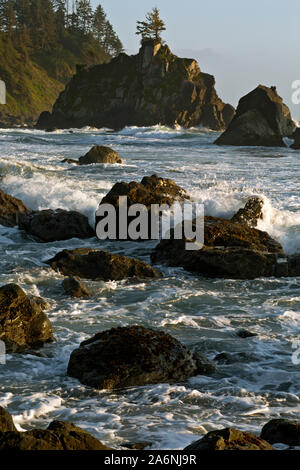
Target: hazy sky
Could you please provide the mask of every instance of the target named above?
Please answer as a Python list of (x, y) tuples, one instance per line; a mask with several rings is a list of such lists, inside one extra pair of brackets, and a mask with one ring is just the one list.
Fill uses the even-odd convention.
[(135, 33), (137, 20), (143, 20), (146, 13), (157, 5), (168, 28), (163, 36), (173, 52), (181, 56), (193, 57), (198, 60), (201, 70), (215, 75), (217, 92), (224, 101), (236, 105), (239, 98), (261, 83), (268, 86), (277, 85), (277, 90), (291, 110), (293, 117), (300, 120), (300, 105), (293, 105), (291, 101), (292, 90), (291, 85), (294, 80), (300, 80), (300, 0), (209, 0), (119, 0), (93, 0), (94, 5), (101, 3), (123, 43), (127, 53), (136, 53), (139, 46), (139, 40)]

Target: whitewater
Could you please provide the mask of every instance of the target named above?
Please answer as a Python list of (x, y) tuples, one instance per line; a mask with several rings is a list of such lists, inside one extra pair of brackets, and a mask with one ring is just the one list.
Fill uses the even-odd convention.
[[(125, 442), (152, 442), (152, 449), (181, 449), (209, 431), (229, 426), (258, 434), (265, 423), (273, 418), (299, 419), (300, 403), (300, 365), (292, 361), (296, 343), (300, 338), (300, 278), (260, 279), (245, 281), (201, 278), (178, 268), (159, 267), (163, 273), (163, 278), (144, 281), (129, 280), (117, 282), (86, 282), (94, 296), (85, 300), (72, 299), (66, 296), (61, 285), (63, 276), (51, 270), (44, 262), (64, 248), (91, 247), (136, 257), (149, 262), (151, 251), (157, 242), (104, 242), (96, 239), (38, 243), (17, 229), (0, 226), (0, 286), (12, 282), (19, 284), (28, 294), (39, 295), (49, 302), (48, 316), (53, 325), (56, 342), (47, 345), (35, 355), (21, 354), (8, 355), (6, 365), (0, 365), (0, 404), (12, 414), (19, 431), (46, 427), (53, 419), (68, 420), (90, 432), (108, 446), (120, 449)], [(0, 188), (19, 199), (32, 209), (72, 209), (86, 214), (93, 227), (97, 205), (117, 181), (139, 181), (145, 176), (155, 174), (172, 179), (189, 192), (194, 201), (205, 204), (205, 214), (229, 218), (254, 194), (264, 198), (264, 218), (258, 226), (280, 242), (287, 253), (300, 253), (300, 153), (287, 148), (218, 147), (212, 144), (219, 134), (205, 129), (172, 129), (161, 126), (148, 128), (126, 128), (119, 132), (103, 129), (86, 128), (48, 132), (26, 129), (0, 129)], [(137, 324), (164, 330), (191, 348), (213, 359), (219, 354), (227, 352), (229, 360), (217, 363), (218, 373), (212, 377), (197, 376), (178, 384), (159, 384), (113, 391), (96, 391), (67, 376), (66, 371), (70, 354), (81, 342), (96, 333), (113, 327)], [(60, 162), (66, 158), (78, 159), (94, 145), (111, 146), (125, 162), (121, 165), (100, 165), (78, 166)], [(241, 327), (258, 335), (242, 339), (236, 334)]]

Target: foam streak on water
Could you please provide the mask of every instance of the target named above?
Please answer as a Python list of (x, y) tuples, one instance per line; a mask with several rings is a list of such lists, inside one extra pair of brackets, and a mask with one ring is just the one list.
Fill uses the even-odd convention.
[[(28, 292), (46, 298), (52, 306), (48, 314), (54, 326), (57, 343), (45, 346), (40, 356), (9, 355), (6, 366), (0, 366), (0, 405), (7, 407), (20, 430), (43, 427), (56, 418), (69, 420), (90, 431), (108, 445), (116, 447), (127, 441), (151, 441), (155, 449), (180, 449), (208, 431), (227, 426), (233, 426), (258, 433), (265, 422), (274, 417), (299, 418), (300, 366), (292, 364), (293, 342), (300, 337), (300, 279), (261, 279), (252, 281), (210, 280), (198, 278), (179, 269), (163, 268), (164, 278), (145, 282), (88, 283), (95, 296), (87, 300), (71, 300), (63, 294), (60, 275), (49, 270), (43, 262), (61, 249), (83, 246), (101, 247), (149, 261), (150, 250), (156, 243), (106, 243), (95, 240), (74, 240), (39, 245), (14, 228), (0, 227), (0, 285), (15, 281)], [(154, 174), (171, 178), (190, 192), (194, 199), (205, 204), (206, 214), (229, 217), (241, 207), (252, 194), (264, 197), (264, 219), (258, 227), (278, 239), (289, 253), (300, 252), (300, 213), (299, 209), (300, 167), (300, 154), (287, 148), (277, 149), (216, 147), (212, 144), (218, 134), (204, 129), (182, 130), (156, 126), (151, 128), (127, 128), (119, 132), (89, 128), (49, 133), (29, 130), (0, 130), (0, 188), (19, 198), (33, 209), (57, 208), (76, 209), (86, 214), (93, 225), (95, 211), (100, 200), (117, 181), (140, 181), (143, 176)], [(162, 384), (110, 392), (92, 390), (67, 377), (66, 369), (70, 353), (80, 342), (95, 333), (116, 326), (140, 324), (165, 330), (192, 348), (212, 358), (223, 351), (231, 354), (231, 363), (219, 365), (219, 374), (214, 377), (197, 376), (182, 384)], [(85, 167), (60, 163), (65, 158), (78, 158), (96, 144), (112, 146), (126, 162), (122, 165), (94, 165)], [(246, 339), (236, 337), (238, 328), (247, 328), (259, 336)]]

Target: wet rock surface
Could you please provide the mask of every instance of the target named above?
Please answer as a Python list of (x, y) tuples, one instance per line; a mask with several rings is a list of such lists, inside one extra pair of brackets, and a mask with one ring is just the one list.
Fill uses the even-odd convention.
[(18, 221), (21, 214), (25, 215), (26, 214), (30, 214), (31, 211), (21, 200), (9, 195), (0, 189), (0, 224), (8, 227), (12, 227), (18, 225)]
[(263, 428), (261, 433), (261, 437), (267, 441), (272, 444), (279, 443), (286, 444), (290, 446), (300, 446), (300, 423), (294, 420), (282, 419), (273, 419), (267, 423)]
[(204, 437), (188, 446), (184, 450), (191, 452), (198, 451), (205, 451), (238, 450), (238, 451), (245, 450), (274, 450), (274, 448), (266, 441), (250, 433), (240, 431), (233, 428), (225, 428), (225, 429), (209, 432)]
[(83, 297), (87, 297), (91, 296), (91, 293), (88, 288), (81, 280), (79, 277), (69, 277), (65, 279), (64, 279), (62, 283), (64, 289), (66, 293), (72, 297), (78, 298)]

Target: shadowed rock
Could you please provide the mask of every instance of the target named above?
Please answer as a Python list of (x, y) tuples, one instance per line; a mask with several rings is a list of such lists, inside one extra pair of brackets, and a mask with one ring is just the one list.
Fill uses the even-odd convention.
[(290, 137), (293, 133), (295, 126), (290, 114), (288, 107), (283, 103), (282, 98), (278, 95), (275, 87), (270, 88), (260, 85), (258, 87), (242, 98), (241, 98), (235, 115), (225, 132), (214, 142), (219, 145), (252, 146), (284, 146), (283, 137)]
[(88, 297), (92, 295), (86, 285), (82, 282), (80, 278), (76, 277), (69, 277), (65, 279), (64, 279), (62, 283), (63, 286), (66, 293), (71, 296), (77, 298), (84, 297)]
[(45, 262), (55, 270), (67, 276), (77, 276), (84, 279), (103, 280), (103, 281), (118, 280), (134, 277), (141, 278), (154, 278), (159, 276), (158, 272), (149, 265), (143, 261), (125, 256), (113, 254), (106, 251), (86, 248), (81, 248), (73, 250), (64, 250), (51, 259)]
[(300, 127), (296, 128), (292, 137), (294, 138), (294, 142), (291, 146), (290, 148), (297, 150), (299, 150), (300, 148)]
[(6, 226), (10, 227), (18, 225), (19, 216), (22, 214), (29, 214), (31, 211), (22, 201), (14, 197), (7, 194), (0, 189), (0, 224)]
[(95, 234), (93, 230), (89, 224), (88, 219), (85, 215), (75, 211), (68, 211), (60, 209), (54, 210), (49, 210), (36, 211), (26, 215), (22, 215), (19, 220), (19, 228), (23, 230), (27, 233), (35, 237), (39, 242), (49, 242), (63, 240), (67, 240), (73, 238), (77, 238), (84, 239), (93, 237)]
[(267, 441), (272, 444), (278, 443), (282, 443), (291, 446), (300, 446), (300, 422), (292, 420), (282, 419), (273, 419), (266, 424), (263, 428), (261, 434), (261, 438)]
[(46, 343), (54, 340), (51, 324), (43, 310), (36, 302), (31, 300), (19, 286), (15, 284), (9, 284), (0, 288), (0, 340), (4, 341), (7, 352), (21, 352), (28, 349), (41, 347)]
[(254, 196), (249, 199), (246, 204), (244, 208), (240, 209), (232, 218), (232, 221), (240, 223), (244, 223), (251, 227), (256, 228), (258, 221), (263, 219), (263, 207), (264, 203), (263, 199), (257, 196)]
[(209, 432), (204, 437), (188, 446), (184, 450), (191, 452), (198, 451), (210, 451), (233, 450), (274, 450), (274, 448), (266, 441), (250, 433), (240, 431), (233, 428), (225, 428), (225, 429)]
[(207, 359), (202, 356), (192, 352), (184, 345), (168, 334), (161, 331), (139, 326), (113, 328), (97, 334), (90, 339), (81, 343), (80, 347), (71, 353), (67, 374), (72, 377), (76, 378), (83, 384), (99, 389), (112, 389), (159, 383), (170, 383), (182, 381), (194, 375), (212, 373), (216, 367)]
[(0, 406), (0, 433), (11, 431), (17, 431), (14, 424), (13, 420), (10, 414), (5, 409)]

